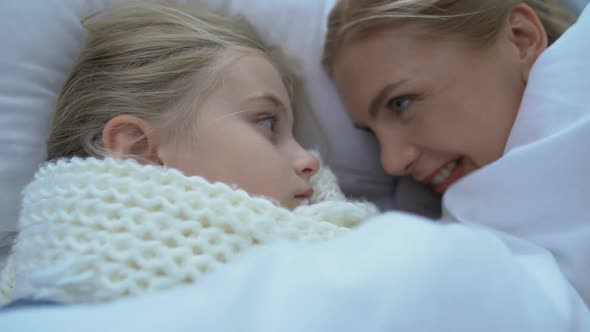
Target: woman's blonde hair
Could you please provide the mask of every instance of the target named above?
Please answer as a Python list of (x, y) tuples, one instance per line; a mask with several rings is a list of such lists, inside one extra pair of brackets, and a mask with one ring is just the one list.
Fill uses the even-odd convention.
[[(190, 121), (186, 121), (201, 96), (207, 93), (221, 74), (219, 62), (223, 52), (229, 50), (258, 51), (265, 55), (278, 70), (288, 91), (295, 111), (302, 99), (301, 90), (289, 64), (278, 50), (263, 43), (249, 24), (243, 18), (226, 16), (196, 7), (183, 7), (145, 3), (128, 3), (111, 7), (82, 21), (88, 33), (87, 43), (64, 86), (58, 100), (47, 144), (47, 161), (65, 157), (102, 157), (106, 155), (102, 142), (102, 131), (108, 121), (119, 115), (132, 115), (147, 120), (171, 135), (177, 134), (179, 126), (185, 128)], [(179, 105), (180, 100), (191, 99), (191, 105)], [(188, 95), (195, 98), (182, 98)]]
[(549, 44), (553, 43), (574, 21), (574, 15), (558, 0), (340, 0), (330, 14), (323, 58), (324, 65), (331, 71), (335, 56), (342, 44), (350, 39), (380, 28), (394, 26), (406, 23), (420, 23), (437, 36), (448, 35), (454, 35), (463, 37), (479, 45), (483, 45), (494, 39), (501, 27), (504, 19), (514, 5), (521, 3), (525, 3), (535, 10), (543, 24), (548, 36)]

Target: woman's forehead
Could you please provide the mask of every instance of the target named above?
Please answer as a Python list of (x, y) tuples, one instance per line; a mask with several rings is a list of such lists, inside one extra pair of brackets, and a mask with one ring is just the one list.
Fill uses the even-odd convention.
[(333, 78), (337, 81), (354, 77), (376, 80), (382, 79), (386, 76), (394, 76), (398, 79), (408, 79), (418, 75), (432, 76), (443, 67), (448, 67), (467, 57), (477, 55), (462, 41), (452, 38), (442, 36), (435, 40), (424, 34), (424, 30), (413, 25), (408, 25), (392, 29), (378, 31), (361, 39), (352, 40), (341, 47), (335, 60), (333, 70)]

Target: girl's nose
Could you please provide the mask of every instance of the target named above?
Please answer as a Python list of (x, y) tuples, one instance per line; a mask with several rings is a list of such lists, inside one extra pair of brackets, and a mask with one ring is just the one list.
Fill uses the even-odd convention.
[(294, 162), (294, 168), (296, 173), (300, 176), (308, 180), (315, 174), (316, 174), (319, 168), (319, 160), (313, 154), (301, 147), (300, 146), (300, 150), (297, 155)]

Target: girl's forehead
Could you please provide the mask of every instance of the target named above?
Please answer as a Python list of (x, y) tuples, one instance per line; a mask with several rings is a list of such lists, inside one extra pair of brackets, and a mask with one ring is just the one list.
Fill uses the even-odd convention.
[(238, 67), (243, 67), (247, 64), (256, 64), (256, 66), (266, 65), (276, 71), (276, 69), (269, 59), (267, 54), (259, 50), (250, 48), (239, 47), (233, 47), (222, 51), (219, 55), (216, 65), (221, 71), (229, 71), (234, 70)]
[(277, 97), (284, 100), (284, 102), (288, 102), (289, 98), (280, 73), (278, 70), (264, 53), (254, 50), (242, 51), (244, 50), (227, 50), (220, 61), (219, 68), (221, 75), (221, 86), (231, 87), (238, 89), (242, 92), (258, 94), (273, 94)]

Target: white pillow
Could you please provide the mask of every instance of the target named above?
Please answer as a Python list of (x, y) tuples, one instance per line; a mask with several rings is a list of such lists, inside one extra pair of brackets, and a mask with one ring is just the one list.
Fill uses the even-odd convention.
[[(0, 5), (0, 37), (3, 47), (0, 57), (0, 72), (3, 78), (0, 82), (0, 174), (0, 233), (15, 230), (22, 189), (32, 178), (35, 171), (45, 158), (45, 142), (56, 99), (72, 65), (84, 44), (85, 34), (79, 19), (117, 0), (27, 0), (1, 0)], [(325, 158), (339, 176), (342, 186), (347, 192), (375, 199), (379, 197), (392, 198), (393, 188), (393, 178), (385, 175), (379, 164), (377, 148), (371, 138), (353, 128), (331, 84), (321, 68), (320, 57), (326, 16), (335, 0), (283, 0), (279, 3), (273, 0), (231, 0), (229, 4), (232, 12), (242, 13), (252, 21), (264, 38), (283, 47), (300, 62), (313, 108), (317, 111), (317, 116), (323, 133), (313, 126), (314, 122), (309, 120), (302, 137), (304, 145), (324, 147)], [(227, 1), (221, 0), (204, 0), (214, 7)], [(190, 3), (190, 0), (177, 0), (178, 3)]]
[(0, 124), (0, 211), (2, 218), (0, 225), (0, 232), (14, 229), (16, 217), (20, 204), (20, 192), (24, 184), (30, 180), (34, 170), (44, 158), (44, 143), (56, 96), (83, 40), (83, 35), (79, 29), (72, 29), (78, 22), (76, 18), (80, 12), (81, 6), (71, 2), (57, 1), (28, 1), (8, 0), (0, 3), (0, 38), (3, 48), (0, 58), (0, 68), (3, 78), (0, 82), (0, 109), (2, 109)]

